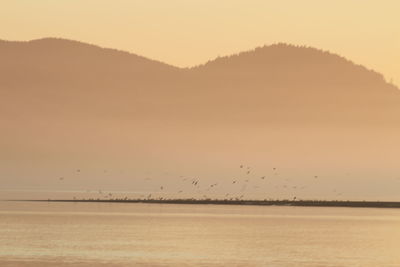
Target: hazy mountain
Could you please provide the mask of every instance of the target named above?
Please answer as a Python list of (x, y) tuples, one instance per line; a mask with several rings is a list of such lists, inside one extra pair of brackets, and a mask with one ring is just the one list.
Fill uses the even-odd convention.
[(94, 116), (133, 116), (138, 118), (166, 116), (170, 119), (211, 120), (220, 119), (226, 122), (234, 120), (281, 123), (285, 121), (301, 120), (323, 122), (335, 120), (339, 123), (350, 118), (371, 123), (377, 119), (386, 121), (399, 111), (400, 94), (397, 88), (385, 82), (383, 76), (336, 55), (311, 48), (298, 47), (282, 44), (264, 47), (232, 56), (217, 59), (200, 66), (189, 69), (181, 69), (128, 53), (67, 40), (49, 38), (25, 42), (1, 42), (0, 47), (3, 101), (3, 105), (31, 115), (41, 111), (40, 116), (61, 113), (68, 116), (74, 114), (80, 117), (92, 111)]
[(385, 82), (383, 76), (362, 66), (356, 65), (340, 56), (312, 48), (300, 47), (282, 44), (264, 47), (232, 56), (217, 59), (206, 64), (195, 68), (190, 71), (198, 73), (205, 87), (215, 88), (220, 91), (222, 101), (235, 98), (235, 105), (241, 104), (241, 109), (253, 110), (253, 116), (262, 116), (262, 121), (266, 119), (278, 123), (285, 121), (293, 122), (297, 120), (314, 121), (320, 123), (336, 122), (340, 124), (350, 120), (354, 123), (380, 123), (393, 119), (394, 114), (399, 114), (400, 95), (398, 88)]
[[(47, 181), (57, 173), (78, 165), (89, 166), (93, 171), (107, 165), (112, 168), (128, 168), (127, 175), (131, 177), (139, 174), (145, 169), (173, 168), (188, 172), (226, 177), (231, 174), (225, 168), (243, 161), (266, 168), (276, 164), (286, 168), (323, 169), (337, 181), (342, 178), (334, 170), (350, 169), (362, 173), (365, 167), (388, 168), (391, 176), (397, 171), (397, 160), (400, 147), (400, 90), (386, 82), (382, 75), (334, 54), (312, 48), (280, 44), (262, 47), (235, 55), (220, 58), (192, 68), (182, 69), (129, 53), (68, 40), (48, 38), (26, 42), (0, 41), (0, 117), (2, 130), (0, 134), (0, 159), (3, 165), (1, 178), (11, 184), (16, 179), (29, 184), (36, 180)], [(127, 183), (126, 177), (120, 181)]]

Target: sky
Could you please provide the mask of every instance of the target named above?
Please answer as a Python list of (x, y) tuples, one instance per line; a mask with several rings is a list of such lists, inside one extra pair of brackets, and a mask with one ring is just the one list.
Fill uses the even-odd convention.
[(387, 80), (400, 85), (400, 15), (400, 0), (337, 0), (333, 1), (313, 0), (248, 0), (244, 1), (228, 0), (168, 0), (32, 0), (1, 0), (0, 17), (0, 39), (9, 40), (29, 40), (47, 37), (58, 37), (72, 39), (127, 51), (182, 67), (198, 65), (216, 57), (231, 54), (261, 46), (281, 42), (311, 46), (337, 53), (357, 63), (382, 73)]

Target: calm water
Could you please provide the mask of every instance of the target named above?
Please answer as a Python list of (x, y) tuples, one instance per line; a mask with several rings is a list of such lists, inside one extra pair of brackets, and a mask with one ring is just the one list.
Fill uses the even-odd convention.
[(364, 267), (391, 266), (400, 266), (400, 210), (379, 209), (330, 208), (274, 207), (182, 205), (132, 204), (0, 202), (0, 266), (254, 266), (360, 266)]

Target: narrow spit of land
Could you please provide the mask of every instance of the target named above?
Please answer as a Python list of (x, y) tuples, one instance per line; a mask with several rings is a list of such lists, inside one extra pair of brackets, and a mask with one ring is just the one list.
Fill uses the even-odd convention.
[(137, 203), (170, 204), (199, 204), (222, 205), (245, 205), (268, 206), (289, 206), (312, 207), (343, 207), (366, 208), (400, 208), (400, 202), (370, 201), (337, 201), (315, 200), (216, 200), (218, 199), (213, 200), (179, 199), (114, 199), (110, 200), (92, 199), (77, 199), (73, 200), (63, 199), (48, 199), (46, 200), (14, 200), (17, 201), (50, 202), (82, 202), (86, 203), (90, 202), (97, 203)]

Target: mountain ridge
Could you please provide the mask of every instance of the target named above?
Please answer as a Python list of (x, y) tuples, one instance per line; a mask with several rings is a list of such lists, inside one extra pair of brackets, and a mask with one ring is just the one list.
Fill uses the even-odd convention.
[(3, 75), (0, 81), (0, 91), (4, 91), (3, 104), (3, 112), (19, 114), (18, 107), (32, 114), (39, 112), (38, 116), (47, 116), (56, 110), (65, 114), (82, 114), (122, 116), (133, 116), (137, 119), (159, 118), (189, 121), (204, 121), (217, 119), (222, 123), (239, 120), (273, 122), (324, 121), (331, 117), (333, 121), (347, 120), (353, 115), (355, 122), (360, 119), (366, 123), (372, 117), (377, 124), (380, 117), (395, 119), (400, 101), (400, 92), (398, 88), (386, 82), (381, 74), (367, 69), (335, 54), (313, 48), (282, 44), (266, 46), (210, 61), (206, 64), (191, 68), (179, 68), (130, 53), (69, 40), (53, 38), (45, 38), (26, 42), (0, 42), (0, 69)]
[(30, 46), (46, 45), (50, 45), (54, 46), (57, 45), (61, 48), (60, 46), (70, 45), (70, 48), (73, 47), (82, 49), (83, 48), (87, 50), (90, 48), (97, 50), (97, 51), (108, 52), (112, 53), (116, 55), (123, 55), (133, 57), (137, 59), (142, 60), (148, 61), (165, 65), (174, 68), (178, 68), (171, 65), (160, 61), (141, 56), (137, 54), (122, 50), (114, 48), (103, 47), (98, 45), (84, 42), (75, 40), (69, 39), (50, 37), (43, 37), (45, 38), (34, 39), (26, 41), (12, 41), (0, 39), (0, 44), (7, 45)]
[[(345, 57), (329, 51), (309, 46), (289, 44), (287, 43), (276, 43), (269, 45), (258, 46), (253, 49), (246, 50), (241, 52), (211, 59), (206, 62), (187, 67), (180, 67), (164, 62), (134, 53), (114, 48), (103, 47), (98, 45), (79, 41), (70, 39), (51, 37), (43, 37), (45, 38), (34, 39), (27, 41), (12, 41), (0, 39), (0, 49), (2, 44), (26, 45), (51, 43), (56, 44), (71, 44), (82, 47), (95, 49), (104, 52), (109, 52), (118, 55), (123, 55), (135, 58), (141, 60), (163, 65), (173, 69), (188, 71), (202, 69), (230, 61), (245, 57), (256, 57), (258, 52), (280, 48), (286, 49), (288, 51), (308, 51), (310, 55), (323, 55), (327, 58), (335, 59), (352, 66), (352, 67), (359, 68), (376, 76), (400, 90), (396, 85), (387, 82), (384, 75), (373, 69), (368, 68), (361, 64), (357, 64)], [(310, 57), (306, 59), (310, 62)]]

